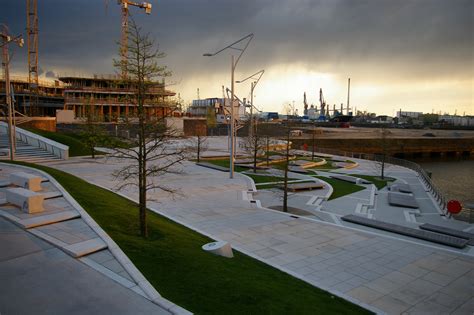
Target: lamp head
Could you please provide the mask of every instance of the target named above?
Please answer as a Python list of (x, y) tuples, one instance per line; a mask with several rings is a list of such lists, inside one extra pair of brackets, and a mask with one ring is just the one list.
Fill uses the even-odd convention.
[(207, 56), (208, 57), (213, 56), (213, 54), (208, 53), (204, 53), (206, 54), (203, 54), (203, 56)]

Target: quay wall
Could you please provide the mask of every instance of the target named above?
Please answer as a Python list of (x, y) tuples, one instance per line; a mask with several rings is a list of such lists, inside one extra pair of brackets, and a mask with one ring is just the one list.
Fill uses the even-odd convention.
[[(315, 147), (339, 150), (351, 152), (369, 153), (374, 154), (379, 154), (383, 152), (383, 147), (386, 147), (386, 153), (393, 156), (416, 155), (442, 155), (446, 154), (465, 155), (474, 155), (474, 138), (388, 138), (384, 140), (372, 138), (349, 139), (319, 138), (315, 138)], [(292, 138), (293, 148), (301, 148), (306, 143), (308, 146), (308, 150), (311, 150), (312, 138), (302, 138)]]

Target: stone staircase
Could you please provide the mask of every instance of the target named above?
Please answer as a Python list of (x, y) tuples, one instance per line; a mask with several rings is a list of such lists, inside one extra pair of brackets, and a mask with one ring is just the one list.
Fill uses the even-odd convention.
[[(15, 160), (33, 163), (39, 163), (55, 161), (61, 160), (49, 152), (41, 148), (36, 147), (23, 142), (17, 139), (16, 141), (16, 145)], [(9, 148), (8, 135), (0, 133), (0, 149), (5, 148)], [(3, 159), (8, 159), (8, 157), (0, 156), (0, 160)]]

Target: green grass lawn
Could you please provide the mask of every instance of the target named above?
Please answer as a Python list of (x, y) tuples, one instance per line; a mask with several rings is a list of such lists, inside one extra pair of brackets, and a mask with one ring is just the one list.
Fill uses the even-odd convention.
[(91, 155), (90, 151), (87, 147), (81, 140), (80, 135), (72, 133), (68, 133), (54, 132), (47, 131), (31, 128), (27, 128), (27, 130), (34, 133), (65, 145), (69, 146), (69, 156), (73, 157), (74, 156), (82, 156)]
[[(53, 132), (41, 130), (33, 128), (25, 128), (29, 131), (62, 144), (69, 146), (69, 156), (90, 156), (91, 153), (84, 141), (84, 136), (79, 133), (67, 132)], [(124, 148), (129, 147), (127, 143), (115, 137), (109, 136), (111, 137), (107, 137), (108, 145), (106, 146), (115, 147), (120, 147)], [(95, 155), (100, 155), (105, 154), (101, 152), (95, 151)]]
[[(251, 177), (256, 184), (263, 183), (276, 182), (283, 181), (284, 179), (284, 177), (274, 176), (270, 175), (268, 176), (245, 173), (245, 175)], [(288, 180), (295, 180), (295, 178), (288, 178)]]
[(347, 182), (332, 178), (325, 177), (315, 175), (317, 176), (312, 176), (321, 179), (329, 184), (333, 187), (333, 192), (328, 200), (332, 200), (346, 195), (354, 193), (358, 191), (364, 190), (366, 187), (361, 186), (357, 185)]
[[(284, 185), (280, 183), (280, 184), (273, 183), (269, 183), (267, 184), (263, 184), (256, 186), (258, 190), (263, 189), (280, 188), (284, 187), (282, 186)], [(301, 181), (297, 182), (300, 183), (315, 182), (311, 180), (306, 180), (305, 181)], [(291, 183), (294, 181), (290, 181), (287, 183)]]
[(312, 167), (311, 169), (326, 170), (324, 169), (329, 170), (339, 169), (342, 167), (334, 166), (333, 165), (331, 160), (327, 160), (327, 162), (326, 164)]
[(139, 236), (137, 204), (109, 191), (88, 183), (70, 174), (47, 167), (25, 163), (17, 163), (38, 168), (53, 176), (114, 240), (158, 291), (166, 298), (197, 314), (368, 314), (369, 312), (349, 302), (331, 295), (289, 275), (234, 250), (235, 257), (231, 259), (213, 255), (203, 251), (200, 246), (212, 240), (149, 210), (148, 215), (149, 239), (144, 239)]
[(323, 158), (315, 157), (313, 160), (310, 155), (309, 157), (303, 156), (305, 157), (297, 157), (297, 160), (304, 160), (314, 162), (320, 162), (324, 160)]
[[(223, 167), (229, 168), (230, 166), (229, 159), (217, 159), (215, 160), (202, 160), (200, 161)], [(234, 171), (238, 172), (242, 172), (248, 170), (250, 169), (238, 166), (236, 166), (234, 164)]]
[(381, 189), (385, 187), (390, 182), (392, 182), (396, 180), (393, 178), (385, 177), (383, 181), (380, 177), (380, 176), (360, 175), (355, 175), (351, 174), (350, 176), (361, 178), (371, 182), (378, 188), (376, 189)]

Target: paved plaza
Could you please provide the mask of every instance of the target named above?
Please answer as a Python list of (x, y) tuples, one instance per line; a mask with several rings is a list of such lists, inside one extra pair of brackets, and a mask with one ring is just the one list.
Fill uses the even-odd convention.
[[(159, 179), (170, 187), (178, 189), (180, 194), (172, 198), (161, 192), (152, 192), (151, 197), (158, 201), (149, 203), (152, 209), (209, 236), (230, 242), (236, 249), (283, 270), (312, 284), (382, 312), (393, 314), (471, 314), (474, 309), (474, 259), (471, 246), (463, 250), (456, 250), (426, 242), (377, 231), (309, 219), (260, 208), (248, 201), (247, 192), (252, 186), (248, 178), (238, 173), (231, 181), (226, 173), (198, 166), (190, 162), (185, 162), (181, 174), (169, 174)], [(74, 158), (68, 161), (49, 163), (48, 165), (71, 173), (88, 181), (109, 188), (114, 188), (117, 184), (110, 174), (120, 166), (117, 160)], [(390, 218), (389, 209), (376, 207), (375, 217)], [(137, 191), (130, 190), (121, 192), (131, 198), (137, 200)], [(393, 168), (391, 176), (401, 171)], [(399, 213), (396, 218), (404, 218)]]

